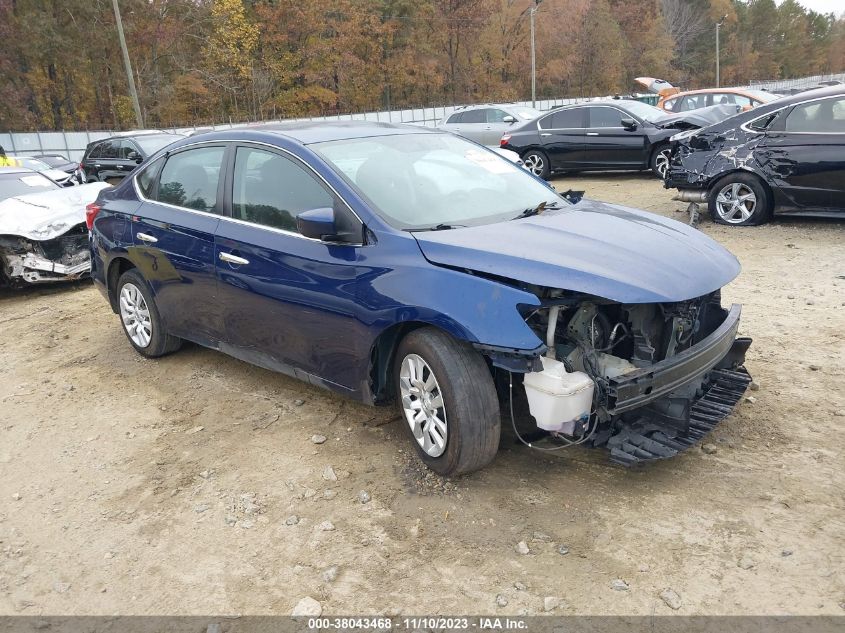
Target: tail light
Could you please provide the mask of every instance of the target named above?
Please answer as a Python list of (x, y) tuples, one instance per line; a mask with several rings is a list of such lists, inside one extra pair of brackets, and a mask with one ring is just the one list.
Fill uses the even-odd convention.
[(87, 205), (86, 206), (86, 225), (88, 230), (92, 230), (95, 218), (100, 211), (101, 207), (96, 201)]
[(503, 147), (507, 145), (511, 137), (511, 135), (509, 134), (505, 134), (501, 137), (500, 142), (500, 146)]

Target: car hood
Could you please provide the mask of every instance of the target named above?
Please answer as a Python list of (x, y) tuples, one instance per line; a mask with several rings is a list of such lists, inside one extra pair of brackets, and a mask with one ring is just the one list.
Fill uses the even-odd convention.
[(21, 195), (0, 201), (0, 235), (15, 235), (38, 241), (47, 240), (60, 236), (78, 224), (85, 222), (85, 206), (96, 200), (98, 193), (103, 189), (111, 186), (106, 183), (98, 182), (39, 193)]
[(534, 285), (585, 293), (623, 303), (677, 302), (701, 296), (717, 290), (735, 278), (741, 269), (737, 259), (719, 244), (692, 227), (652, 214), (620, 206), (585, 200), (576, 205), (522, 219), (472, 227), (413, 233), (425, 257), (432, 263), (496, 276)]
[(660, 118), (653, 123), (657, 126), (666, 129), (670, 128), (677, 129), (704, 128), (719, 123), (725, 120), (741, 111), (741, 106), (726, 104), (724, 105), (715, 105), (669, 115)]

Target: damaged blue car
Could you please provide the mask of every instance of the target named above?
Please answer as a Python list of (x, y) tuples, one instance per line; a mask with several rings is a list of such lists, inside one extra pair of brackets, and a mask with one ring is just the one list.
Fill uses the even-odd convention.
[[(721, 307), (720, 289), (739, 273), (739, 262), (725, 249), (693, 228), (644, 212), (586, 200), (573, 205), (532, 174), (485, 148), (447, 133), (415, 127), (357, 122), (283, 124), (207, 133), (179, 141), (155, 154), (119, 186), (104, 191), (88, 209), (93, 278), (119, 318), (130, 345), (147, 358), (175, 352), (184, 339), (374, 405), (396, 404), (404, 427), (424, 464), (442, 475), (466, 473), (487, 465), (497, 452), (503, 418), (527, 444), (604, 446), (613, 461), (628, 465), (669, 457), (692, 445), (732, 411), (751, 379), (742, 365), (750, 340), (738, 337), (740, 306)], [(526, 408), (531, 427), (519, 429), (513, 414)]]

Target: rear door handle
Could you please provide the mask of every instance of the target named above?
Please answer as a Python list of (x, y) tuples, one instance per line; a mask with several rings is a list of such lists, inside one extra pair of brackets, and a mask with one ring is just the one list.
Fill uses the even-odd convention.
[(239, 265), (245, 265), (249, 264), (249, 260), (239, 257), (230, 253), (220, 252), (219, 257), (220, 260), (229, 263)]
[(599, 133), (593, 132), (587, 132), (586, 135), (589, 136), (599, 136)]
[(150, 243), (155, 243), (159, 240), (153, 236), (143, 233), (136, 233), (136, 238), (142, 241)]

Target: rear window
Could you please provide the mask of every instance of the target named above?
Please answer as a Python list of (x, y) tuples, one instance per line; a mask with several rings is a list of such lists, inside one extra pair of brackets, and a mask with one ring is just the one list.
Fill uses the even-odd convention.
[(132, 140), (139, 146), (146, 156), (150, 156), (170, 144), (185, 137), (178, 135), (171, 135), (155, 135), (135, 137)]

